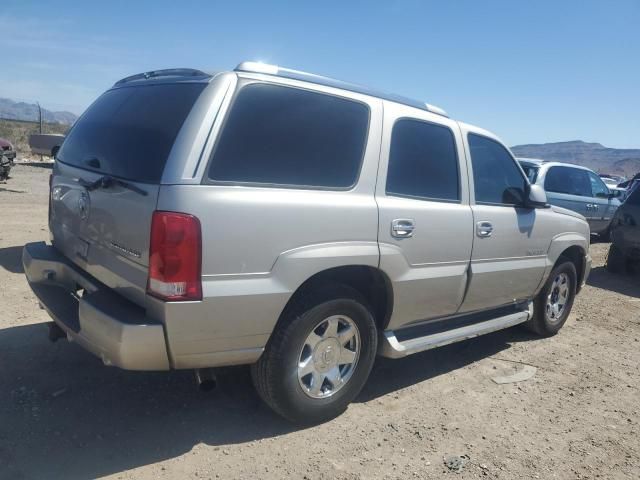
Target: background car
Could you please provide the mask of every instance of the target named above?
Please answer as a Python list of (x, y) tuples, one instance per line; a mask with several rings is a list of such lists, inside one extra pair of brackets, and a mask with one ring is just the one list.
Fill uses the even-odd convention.
[(611, 225), (611, 234), (612, 244), (610, 248), (607, 260), (607, 269), (614, 273), (620, 273), (630, 266), (640, 262), (640, 186), (640, 181), (636, 181), (632, 187), (632, 190), (625, 201), (617, 211)]
[(606, 185), (610, 187), (616, 187), (621, 183), (625, 181), (626, 181), (626, 177), (622, 176), (608, 174), (600, 173), (599, 175)]
[(554, 205), (572, 210), (584, 216), (589, 223), (592, 234), (596, 234), (604, 240), (608, 240), (612, 219), (621, 202), (616, 198), (619, 194), (612, 192), (598, 175), (588, 168), (576, 165), (556, 162), (547, 162), (539, 159), (517, 158), (532, 185), (533, 184), (541, 185), (546, 190), (549, 203)]
[(12, 143), (4, 138), (0, 138), (0, 151), (2, 155), (12, 162), (16, 159), (16, 151)]
[(33, 154), (46, 156), (55, 157), (65, 139), (65, 135), (59, 134), (33, 134), (29, 136), (29, 145)]

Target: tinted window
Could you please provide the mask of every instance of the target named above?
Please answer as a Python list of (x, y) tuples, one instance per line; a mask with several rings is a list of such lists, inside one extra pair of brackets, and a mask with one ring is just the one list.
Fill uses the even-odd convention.
[(526, 181), (521, 171), (507, 150), (499, 143), (489, 138), (469, 133), (468, 139), (472, 161), (476, 202), (481, 203), (509, 205), (519, 205), (525, 200), (525, 189)]
[(609, 194), (609, 190), (605, 183), (601, 180), (599, 176), (592, 172), (587, 172), (590, 179), (592, 196), (595, 197), (606, 198)]
[(159, 183), (165, 164), (178, 132), (205, 84), (184, 83), (117, 88), (106, 92), (97, 99), (74, 125), (58, 153), (57, 158), (65, 163), (122, 178), (147, 183)]
[(355, 184), (363, 155), (367, 135), (369, 112), (366, 105), (341, 98), (293, 88), (262, 84), (245, 86), (239, 93), (234, 103), (215, 151), (208, 176), (214, 180), (223, 181), (339, 188), (349, 187)]
[(559, 166), (549, 168), (545, 178), (545, 190), (551, 192), (590, 197), (592, 196), (591, 183), (587, 171), (575, 168)]
[(626, 204), (633, 205), (640, 205), (640, 181), (635, 181), (630, 187), (630, 193), (625, 202)]
[(453, 134), (449, 128), (410, 119), (402, 119), (395, 123), (392, 134), (386, 190), (387, 193), (443, 200), (459, 200), (459, 185), (458, 162)]

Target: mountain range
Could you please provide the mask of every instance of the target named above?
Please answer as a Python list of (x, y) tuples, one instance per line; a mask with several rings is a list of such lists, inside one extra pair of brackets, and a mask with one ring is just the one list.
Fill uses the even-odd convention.
[(535, 158), (550, 161), (557, 161), (585, 166), (599, 173), (622, 175), (630, 177), (640, 172), (640, 149), (619, 149), (606, 147), (599, 143), (592, 143), (577, 140), (572, 141), (538, 144), (529, 144), (510, 147), (516, 157)]
[[(38, 121), (38, 105), (22, 102), (18, 102), (5, 98), (0, 98), (0, 119), (16, 120), (23, 121)], [(52, 111), (42, 108), (43, 121), (49, 123), (58, 123), (66, 125), (70, 125), (74, 123), (78, 116), (68, 111)]]

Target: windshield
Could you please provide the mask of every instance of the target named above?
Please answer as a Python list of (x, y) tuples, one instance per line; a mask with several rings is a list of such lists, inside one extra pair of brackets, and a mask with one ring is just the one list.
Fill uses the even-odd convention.
[(64, 163), (112, 176), (143, 183), (159, 183), (168, 157), (176, 137), (194, 103), (206, 85), (202, 83), (177, 83), (126, 87), (109, 90), (96, 100), (74, 125), (57, 155), (57, 159)]

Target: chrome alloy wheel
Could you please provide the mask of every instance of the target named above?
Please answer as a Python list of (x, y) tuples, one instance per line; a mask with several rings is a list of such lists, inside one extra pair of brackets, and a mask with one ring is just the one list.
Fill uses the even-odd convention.
[(334, 315), (323, 320), (311, 331), (304, 343), (299, 356), (297, 372), (299, 383), (302, 389), (311, 398), (326, 398), (338, 392), (350, 379), (355, 369), (360, 354), (361, 346), (360, 336), (357, 326), (351, 318), (341, 315)]
[(548, 321), (552, 323), (558, 322), (563, 314), (565, 307), (569, 299), (569, 293), (570, 281), (569, 276), (565, 273), (560, 273), (554, 280), (548, 294), (545, 309), (545, 314)]

